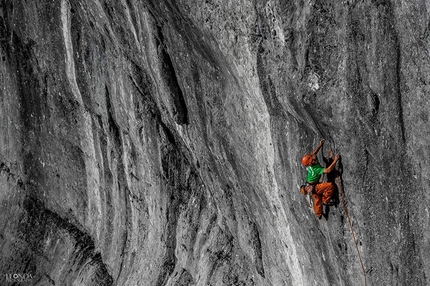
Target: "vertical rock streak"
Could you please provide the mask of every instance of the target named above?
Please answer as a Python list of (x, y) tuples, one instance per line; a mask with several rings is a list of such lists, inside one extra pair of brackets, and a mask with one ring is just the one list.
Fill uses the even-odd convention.
[[(10, 273), (32, 273), (36, 278), (35, 285), (360, 285), (363, 276), (354, 249), (359, 249), (368, 285), (428, 284), (428, 208), (424, 199), (427, 179), (423, 160), (430, 152), (420, 138), (428, 131), (427, 70), (429, 62), (427, 45), (429, 19), (426, 1), (307, 1), (241, 0), (221, 1), (121, 0), (0, 1), (0, 56), (2, 88), (0, 103), (0, 139), (1, 161), (0, 170), (1, 192), (0, 244), (5, 253), (0, 260), (0, 268)], [(341, 152), (344, 169), (344, 195), (357, 242), (352, 242), (343, 208), (329, 207), (326, 220), (319, 221), (297, 189), (306, 173), (300, 165), (300, 157), (314, 148), (321, 136), (327, 140), (322, 154), (331, 148)], [(20, 139), (6, 137), (22, 132)]]

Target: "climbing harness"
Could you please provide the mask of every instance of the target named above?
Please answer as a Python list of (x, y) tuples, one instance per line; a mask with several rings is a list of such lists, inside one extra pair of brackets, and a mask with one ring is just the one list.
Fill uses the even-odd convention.
[(306, 183), (300, 186), (300, 190), (303, 195), (306, 196), (306, 200), (308, 204), (309, 209), (312, 209), (313, 207), (312, 194), (314, 192), (315, 188), (315, 184), (310, 184), (306, 182)]

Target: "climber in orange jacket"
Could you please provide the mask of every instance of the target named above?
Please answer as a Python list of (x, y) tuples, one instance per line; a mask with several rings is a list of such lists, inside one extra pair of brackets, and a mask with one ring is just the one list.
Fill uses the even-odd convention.
[(332, 197), (334, 193), (335, 189), (335, 185), (331, 182), (319, 182), (322, 174), (332, 172), (335, 168), (336, 163), (339, 159), (339, 155), (336, 155), (332, 163), (327, 168), (323, 168), (318, 161), (317, 156), (318, 151), (321, 149), (325, 141), (326, 140), (321, 140), (319, 146), (311, 153), (305, 155), (302, 159), (302, 163), (306, 168), (308, 173), (307, 176), (305, 190), (309, 193), (311, 193), (314, 199), (314, 208), (315, 212), (320, 220), (323, 213), (323, 204), (328, 205), (332, 205)]

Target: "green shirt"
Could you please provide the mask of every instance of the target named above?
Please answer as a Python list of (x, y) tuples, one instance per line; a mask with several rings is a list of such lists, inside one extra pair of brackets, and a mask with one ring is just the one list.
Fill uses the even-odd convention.
[(324, 169), (318, 162), (317, 164), (310, 166), (307, 167), (308, 174), (307, 177), (306, 181), (309, 183), (315, 183), (319, 182), (320, 177), (324, 172), (325, 167)]

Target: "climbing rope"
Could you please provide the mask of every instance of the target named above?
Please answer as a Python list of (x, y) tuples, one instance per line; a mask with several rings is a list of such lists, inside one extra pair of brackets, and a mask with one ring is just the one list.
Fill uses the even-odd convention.
[(340, 175), (336, 177), (336, 178), (339, 189), (339, 192), (341, 196), (343, 205), (350, 229), (357, 252), (359, 261), (361, 266), (364, 277), (364, 285), (367, 286), (367, 280), (366, 273), (357, 242), (350, 217), (349, 214), (345, 197), (343, 190), (343, 186), (342, 181)]

